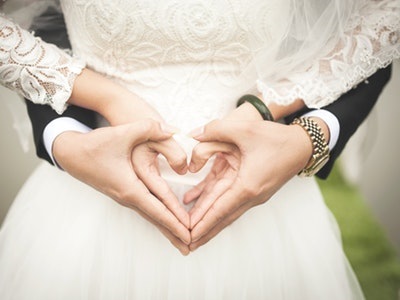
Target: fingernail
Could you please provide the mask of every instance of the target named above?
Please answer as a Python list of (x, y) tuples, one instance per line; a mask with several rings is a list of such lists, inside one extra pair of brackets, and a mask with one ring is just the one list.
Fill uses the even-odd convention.
[(196, 128), (191, 131), (190, 131), (188, 135), (194, 138), (196, 138), (200, 136), (204, 133), (204, 126), (203, 126)]
[(180, 129), (176, 127), (165, 123), (161, 123), (161, 127), (162, 131), (167, 132), (165, 133), (175, 134), (180, 132)]

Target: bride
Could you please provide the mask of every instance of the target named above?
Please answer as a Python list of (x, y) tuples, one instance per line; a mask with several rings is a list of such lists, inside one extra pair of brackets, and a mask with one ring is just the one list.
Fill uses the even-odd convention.
[[(36, 103), (49, 104), (60, 114), (66, 109), (66, 102), (98, 111), (111, 125), (85, 134), (70, 132), (60, 135), (54, 142), (52, 151), (56, 161), (66, 172), (43, 164), (35, 171), (20, 192), (0, 232), (0, 295), (2, 299), (361, 299), (362, 293), (343, 252), (337, 228), (313, 178), (301, 178), (294, 176), (305, 168), (314, 150), (305, 127), (264, 121), (251, 100), (236, 108), (237, 99), (249, 92), (260, 95), (276, 120), (302, 106), (319, 107), (326, 105), (399, 55), (399, 2), (395, 0), (369, 1), (328, 1), (254, 0), (251, 6), (240, 0), (212, 1), (131, 1), (71, 0), (60, 1), (74, 53), (81, 59), (73, 58), (56, 48), (37, 40), (5, 18), (1, 18), (1, 36), (0, 77), (3, 83)], [(71, 157), (71, 149), (80, 147), (86, 155)], [(268, 163), (277, 161), (281, 164), (284, 174)], [(326, 137), (330, 134), (323, 124), (319, 124)]]

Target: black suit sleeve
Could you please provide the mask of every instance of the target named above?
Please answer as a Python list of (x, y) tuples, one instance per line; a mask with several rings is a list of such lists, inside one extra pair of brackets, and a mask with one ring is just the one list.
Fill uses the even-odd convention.
[[(56, 45), (61, 48), (66, 49), (70, 48), (70, 46), (63, 15), (53, 8), (49, 8), (48, 10), (34, 20), (33, 25), (31, 29), (35, 31), (35, 35), (40, 37), (45, 41)], [(44, 146), (43, 139), (43, 132), (48, 123), (55, 119), (60, 117), (50, 106), (35, 104), (30, 101), (26, 100), (28, 113), (30, 118), (33, 130), (34, 140), (37, 155), (42, 158), (53, 164)], [(71, 117), (92, 128), (96, 127), (96, 117), (94, 112), (89, 110), (74, 106), (69, 106), (67, 110), (63, 113), (62, 117)]]
[[(343, 95), (337, 100), (331, 104), (322, 108), (329, 111), (337, 117), (340, 125), (340, 132), (338, 140), (330, 155), (330, 159), (326, 165), (317, 173), (317, 176), (322, 179), (326, 179), (333, 167), (335, 161), (341, 153), (350, 138), (361, 124), (366, 118), (374, 106), (381, 92), (386, 84), (389, 80), (391, 75), (391, 66), (386, 67), (386, 68), (379, 70), (365, 82), (361, 83), (355, 88)], [(304, 109), (301, 111), (297, 112), (286, 119), (289, 124), (295, 117), (300, 116), (310, 110), (308, 109)]]

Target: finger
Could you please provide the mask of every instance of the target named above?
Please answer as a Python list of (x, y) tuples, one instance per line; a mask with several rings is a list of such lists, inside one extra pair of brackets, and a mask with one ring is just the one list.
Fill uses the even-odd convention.
[[(135, 169), (138, 176), (143, 182), (150, 191), (171, 211), (185, 227), (189, 228), (190, 224), (189, 214), (186, 211), (180, 204), (178, 199), (164, 179), (159, 175), (157, 170), (153, 170), (148, 172), (138, 169), (138, 170)], [(151, 167), (155, 169), (155, 166)]]
[(211, 171), (206, 177), (207, 183), (203, 190), (203, 191), (194, 206), (190, 211), (190, 219), (191, 221), (190, 228), (193, 228), (201, 219), (208, 210), (214, 201), (219, 198), (222, 194), (226, 192), (233, 182), (237, 176), (236, 172), (228, 162), (227, 160), (223, 158), (222, 154), (218, 154)]
[(190, 211), (190, 228), (193, 229), (204, 216), (210, 208), (213, 203), (223, 194), (226, 192), (232, 183), (229, 179), (221, 178), (223, 179), (210, 181), (204, 192), (203, 192), (194, 206)]
[(189, 167), (190, 172), (194, 173), (199, 171), (215, 153), (231, 153), (238, 148), (232, 144), (217, 142), (204, 142), (198, 144), (193, 148), (191, 160)]
[(136, 210), (142, 217), (157, 227), (160, 231), (171, 243), (176, 248), (184, 255), (186, 256), (190, 253), (189, 246), (184, 243), (170, 232), (169, 230), (155, 222), (151, 219), (145, 214), (137, 210)]
[(185, 193), (183, 199), (183, 203), (187, 205), (188, 204), (197, 199), (203, 191), (207, 183), (207, 180), (208, 174), (207, 177), (195, 186)]
[(191, 234), (192, 242), (198, 241), (201, 237), (207, 233), (220, 222), (230, 215), (240, 207), (246, 200), (244, 197), (243, 189), (240, 188), (240, 184), (237, 179), (226, 192), (219, 198), (213, 203), (204, 216), (197, 224), (192, 230)]
[(219, 160), (217, 156), (212, 169), (202, 181), (186, 193), (184, 196), (183, 203), (188, 204), (193, 201), (197, 199), (204, 191), (206, 187), (206, 186), (210, 186), (215, 183), (215, 179), (218, 173), (221, 173), (224, 167), (223, 164), (227, 160)]
[(116, 126), (121, 130), (120, 134), (124, 137), (124, 140), (130, 145), (137, 145), (144, 142), (149, 140), (156, 141), (161, 141), (170, 138), (174, 133), (168, 130), (168, 127), (165, 127), (165, 130), (162, 129), (160, 123), (154, 120), (148, 119), (138, 121), (126, 125)]
[(224, 120), (215, 120), (202, 127), (196, 129), (191, 132), (191, 136), (195, 139), (201, 142), (210, 142), (215, 141), (231, 143), (237, 145), (240, 140), (240, 136), (243, 130), (251, 130), (251, 125), (253, 122), (247, 122)]
[(197, 199), (203, 192), (206, 186), (209, 186), (211, 183), (216, 177), (218, 173), (222, 173), (222, 172), (226, 166), (227, 159), (218, 159), (223, 157), (222, 154), (218, 154), (215, 161), (213, 166), (212, 169), (202, 181), (186, 193), (185, 193), (183, 201), (186, 205), (193, 201)]
[(158, 142), (152, 142), (148, 143), (149, 148), (153, 150), (153, 151), (157, 153), (161, 153), (167, 160), (172, 169), (179, 174), (184, 175), (187, 171), (187, 155), (179, 144), (172, 138)]
[(213, 228), (207, 233), (201, 237), (198, 241), (194, 242), (189, 245), (190, 251), (194, 251), (200, 247), (201, 246), (207, 243), (224, 229), (235, 221), (241, 216), (248, 210), (252, 207), (251, 206), (250, 203), (246, 204), (240, 207), (233, 213), (220, 222)]
[(154, 151), (147, 148), (147, 144), (143, 144), (135, 148), (132, 153), (132, 158), (134, 171), (136, 174), (149, 190), (175, 215), (182, 224), (189, 228), (190, 224), (189, 214), (186, 211), (180, 204), (178, 199), (164, 179), (160, 175), (156, 162), (157, 154), (149, 151)]
[(188, 230), (166, 207), (166, 206), (153, 196), (150, 193), (147, 198), (138, 205), (138, 208), (148, 215), (151, 218), (158, 222), (161, 226), (166, 228), (184, 243), (188, 245), (191, 240), (190, 234)]
[(129, 197), (131, 201), (130, 204), (135, 207), (139, 210), (144, 213), (155, 222), (166, 228), (174, 235), (186, 244), (189, 244), (191, 240), (190, 234), (188, 230), (172, 213), (167, 207), (150, 193), (141, 181), (137, 181), (132, 187), (132, 195)]

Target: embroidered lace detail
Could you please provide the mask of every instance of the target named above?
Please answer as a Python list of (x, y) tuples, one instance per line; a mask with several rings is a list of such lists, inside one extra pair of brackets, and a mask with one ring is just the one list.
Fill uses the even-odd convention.
[(66, 108), (66, 102), (70, 97), (74, 80), (84, 67), (84, 63), (77, 59), (70, 57), (68, 54), (54, 46), (46, 43), (21, 28), (3, 16), (0, 16), (0, 82), (4, 85), (20, 94), (35, 103), (51, 105), (54, 110), (61, 114)]
[(288, 105), (298, 98), (303, 99), (307, 107), (320, 108), (334, 101), (341, 95), (374, 73), (378, 69), (389, 65), (393, 59), (400, 57), (400, 0), (369, 0), (358, 15), (354, 16), (345, 35), (330, 54), (316, 61), (308, 70), (294, 74), (278, 82), (266, 82), (258, 81), (257, 86), (267, 103), (273, 102), (283, 105)]
[[(244, 16), (246, 11), (245, 6), (241, 1), (222, 1), (218, 4), (213, 1), (147, 1), (143, 0), (121, 1), (117, 5), (111, 2), (94, 0), (77, 0), (73, 1), (61, 1), (74, 51), (74, 53), (87, 59), (88, 65), (103, 73), (120, 78), (128, 82), (139, 81), (144, 85), (157, 85), (167, 78), (161, 78), (163, 66), (191, 64), (210, 62), (209, 73), (215, 74), (222, 80), (226, 80), (228, 76), (234, 77), (251, 59), (251, 53), (248, 44), (248, 25)], [(137, 71), (152, 69), (151, 77), (136, 76)], [(225, 69), (221, 70), (221, 65), (225, 65)], [(83, 26), (76, 26), (77, 22)], [(280, 0), (271, 0), (272, 3)]]

